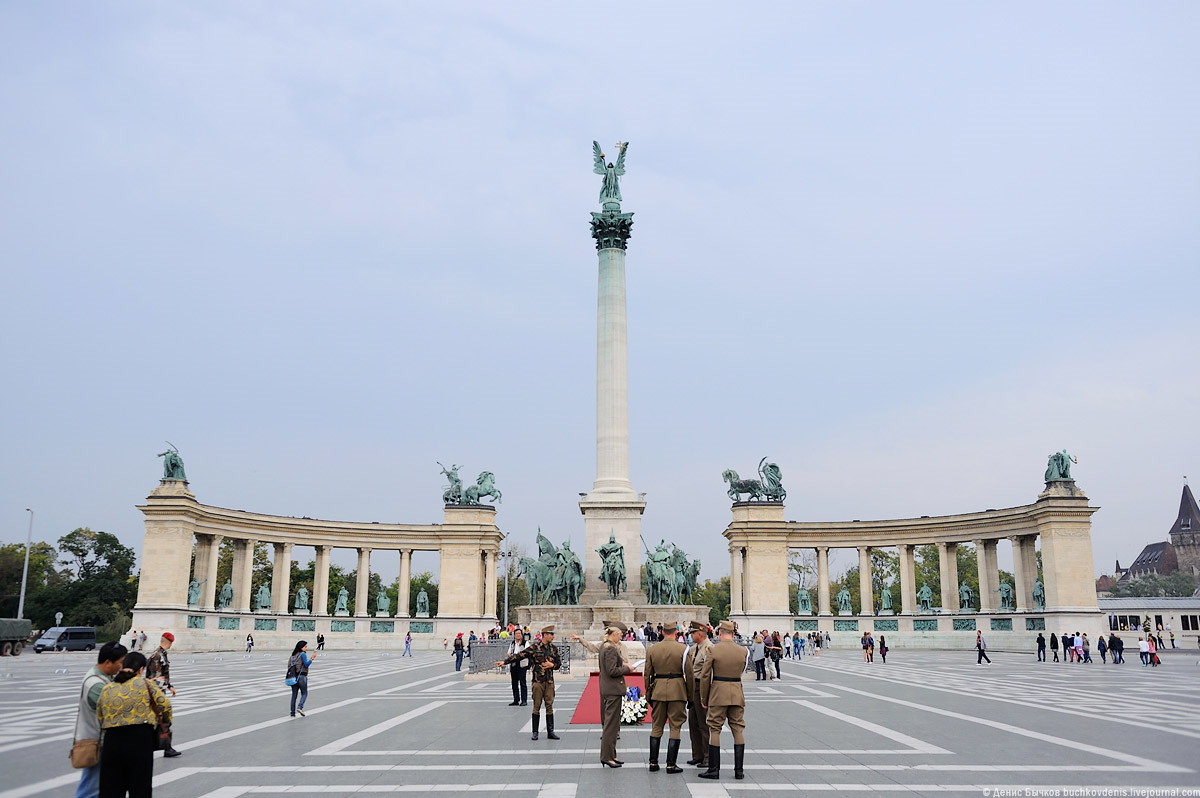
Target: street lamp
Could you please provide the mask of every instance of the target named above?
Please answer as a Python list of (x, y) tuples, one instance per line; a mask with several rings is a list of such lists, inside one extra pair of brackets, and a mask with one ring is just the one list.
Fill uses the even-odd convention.
[(22, 620), (23, 616), (23, 608), (26, 590), (27, 578), (32, 537), (32, 530), (34, 515), (34, 511), (26, 507), (26, 511), (30, 513), (29, 523), (21, 586), (17, 618)]
[(509, 576), (510, 568), (509, 561), (516, 556), (515, 552), (510, 549), (499, 552), (499, 557), (504, 565), (504, 584), (505, 588), (504, 603), (504, 614), (502, 626), (507, 628), (509, 621)]

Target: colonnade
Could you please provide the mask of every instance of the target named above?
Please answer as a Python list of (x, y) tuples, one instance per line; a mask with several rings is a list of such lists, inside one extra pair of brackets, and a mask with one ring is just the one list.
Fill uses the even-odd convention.
[[(1015, 612), (1027, 612), (1034, 608), (1033, 589), (1038, 577), (1036, 557), (1037, 534), (1009, 536), (1013, 549)], [(980, 538), (972, 541), (977, 553), (979, 591), (976, 597), (980, 606), (971, 608), (985, 614), (999, 611), (1000, 584), (997, 551), (998, 539)], [(957, 555), (960, 542), (936, 541), (939, 562), (940, 612), (957, 613), (962, 611)], [(915, 551), (918, 544), (900, 543), (895, 545), (899, 556), (900, 614), (909, 615), (921, 613), (915, 574)], [(871, 551), (884, 546), (859, 545), (857, 549), (860, 604), (857, 615), (875, 615), (875, 597)], [(816, 614), (823, 616), (833, 615), (830, 589), (829, 554), (832, 546), (818, 545), (809, 548), (815, 552), (817, 565)], [(743, 576), (747, 554), (747, 546), (731, 546), (731, 613), (745, 612)]]
[[(279, 615), (294, 614), (322, 616), (332, 615), (328, 593), (329, 576), (333, 545), (319, 545), (315, 547), (315, 568), (309, 609), (296, 611), (289, 603), (291, 592), (291, 568), (293, 543), (273, 542), (270, 613)], [(201, 594), (196, 609), (212, 611), (217, 609), (216, 601), (219, 589), (216, 578), (219, 549), (225, 536), (214, 534), (199, 534), (194, 537), (196, 554), (192, 578), (201, 584)], [(253, 571), (253, 552), (258, 541), (246, 538), (235, 538), (231, 577), (234, 595), (232, 604), (223, 610), (231, 612), (251, 612), (254, 599), (251, 588)], [(385, 617), (368, 611), (374, 597), (368, 594), (372, 553), (384, 550), (365, 547), (355, 547), (357, 554), (357, 567), (354, 617)], [(387, 617), (411, 618), (410, 607), (412, 548), (399, 548), (400, 561), (397, 605), (389, 610)], [(483, 564), (483, 584), (495, 584), (497, 573), (497, 552), (484, 550), (480, 554)], [(494, 616), (497, 608), (495, 590), (483, 589), (479, 614), (489, 617)]]
[[(353, 618), (375, 617), (371, 610), (375, 597), (368, 595), (372, 553), (397, 550), (400, 555), (398, 599), (394, 617), (408, 618), (415, 614), (409, 596), (412, 574), (412, 554), (417, 551), (436, 551), (440, 557), (438, 619), (484, 623), (497, 619), (496, 585), (501, 534), (495, 523), (494, 507), (445, 507), (442, 523), (420, 525), (342, 522), (266, 515), (199, 504), (185, 482), (165, 479), (140, 508), (146, 519), (136, 612), (154, 613), (165, 622), (176, 623), (163, 613), (252, 613), (252, 585), (255, 547), (259, 541), (273, 546), (270, 615), (296, 615), (289, 603), (292, 555), (295, 546), (313, 547), (315, 569), (308, 612), (298, 615), (333, 616), (329, 591), (331, 559), (335, 549), (355, 549), (357, 556), (356, 598)], [(218, 586), (216, 577), (221, 543), (227, 539), (233, 541), (232, 602), (228, 607), (217, 609)], [(199, 600), (189, 608), (188, 592), (191, 579), (201, 583)]]
[(1094, 613), (1096, 608), (1089, 519), (1096, 510), (1074, 483), (1049, 483), (1034, 504), (968, 514), (882, 521), (820, 522), (785, 521), (782, 503), (746, 502), (732, 506), (733, 521), (724, 532), (730, 551), (731, 615), (770, 618), (790, 616), (788, 551), (800, 549), (815, 550), (817, 576), (815, 613), (819, 616), (835, 615), (830, 593), (829, 553), (831, 549), (855, 549), (858, 556), (861, 605), (850, 614), (875, 616), (871, 555), (872, 548), (895, 548), (899, 556), (900, 607), (892, 608), (900, 615), (921, 615), (913, 554), (918, 546), (935, 545), (938, 553), (941, 596), (932, 597), (930, 607), (939, 605), (943, 613), (961, 612), (957, 548), (969, 542), (976, 548), (979, 586), (976, 596), (978, 613), (997, 613), (999, 605), (1000, 584), (996, 545), (1005, 538), (1012, 543), (1015, 612), (1028, 612), (1035, 608), (1033, 593), (1038, 576), (1037, 551), (1041, 545), (1044, 604), (1040, 611)]

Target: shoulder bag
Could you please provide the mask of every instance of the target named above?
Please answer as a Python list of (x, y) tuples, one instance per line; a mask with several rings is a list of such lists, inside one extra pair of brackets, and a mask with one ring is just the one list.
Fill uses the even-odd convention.
[(156, 719), (156, 724), (155, 729), (156, 735), (155, 750), (170, 750), (172, 747), (172, 732), (169, 724), (164, 724), (161, 713), (156, 703), (154, 695), (150, 686), (150, 682), (146, 680), (146, 686), (149, 702)]
[[(73, 768), (80, 769), (93, 767), (99, 764), (99, 739), (94, 738), (86, 739), (73, 739), (73, 744), (69, 752), (69, 760)], [(80, 702), (82, 709), (89, 686), (90, 678), (84, 680), (81, 692)]]

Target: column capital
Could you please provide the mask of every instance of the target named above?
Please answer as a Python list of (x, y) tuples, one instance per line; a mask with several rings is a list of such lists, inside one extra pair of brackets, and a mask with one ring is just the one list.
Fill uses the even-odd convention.
[(631, 234), (632, 220), (633, 213), (622, 213), (617, 211), (607, 210), (599, 213), (592, 211), (591, 232), (596, 241), (597, 250), (602, 250), (608, 248), (615, 248), (625, 251), (628, 240)]

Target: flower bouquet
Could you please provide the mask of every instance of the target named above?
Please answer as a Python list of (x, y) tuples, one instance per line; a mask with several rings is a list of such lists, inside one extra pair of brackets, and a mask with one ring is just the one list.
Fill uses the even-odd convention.
[(648, 711), (648, 701), (641, 693), (641, 689), (637, 687), (631, 687), (622, 701), (621, 712), (621, 725), (636, 725), (642, 723)]

